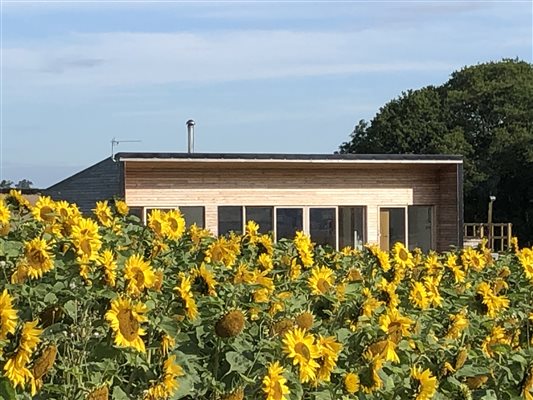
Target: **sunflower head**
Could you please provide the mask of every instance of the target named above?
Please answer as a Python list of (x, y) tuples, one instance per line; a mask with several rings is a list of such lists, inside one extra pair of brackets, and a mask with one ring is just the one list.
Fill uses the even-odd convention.
[(284, 318), (272, 324), (271, 330), (271, 334), (274, 336), (282, 336), (294, 327), (294, 323), (291, 319), (287, 318)]
[(147, 311), (146, 306), (140, 303), (134, 304), (128, 299), (117, 298), (111, 302), (111, 308), (107, 312), (105, 316), (115, 334), (115, 345), (122, 347), (131, 347), (140, 352), (145, 352), (145, 346), (141, 337), (146, 333), (141, 327), (141, 323), (146, 321), (146, 318), (143, 314)]
[(57, 347), (54, 345), (50, 345), (44, 350), (39, 358), (35, 361), (32, 369), (32, 373), (35, 379), (41, 379), (52, 367), (55, 361), (57, 353)]
[(228, 313), (221, 318), (215, 325), (215, 331), (218, 336), (223, 338), (234, 337), (240, 334), (244, 328), (245, 318), (243, 313), (239, 310), (233, 310)]
[(297, 326), (303, 329), (310, 329), (313, 325), (314, 321), (314, 317), (312, 313), (308, 311), (305, 311), (300, 314), (295, 318), (295, 322)]
[(356, 374), (352, 372), (348, 372), (344, 377), (344, 385), (345, 389), (348, 393), (352, 394), (356, 393), (359, 389), (359, 376)]
[(94, 389), (87, 395), (86, 400), (108, 400), (109, 398), (109, 391), (107, 385), (104, 385), (104, 386)]
[(224, 394), (221, 398), (221, 400), (243, 400), (245, 392), (243, 387), (240, 387), (228, 393)]
[(40, 196), (38, 200), (32, 210), (32, 214), (37, 221), (48, 223), (52, 223), (55, 218), (55, 202), (48, 196)]
[(96, 208), (92, 210), (96, 216), (101, 224), (106, 227), (110, 227), (111, 226), (113, 222), (113, 218), (112, 214), (111, 209), (108, 204), (107, 200), (105, 201), (98, 201), (96, 204)]
[(115, 207), (119, 215), (125, 216), (128, 214), (129, 210), (129, 208), (125, 201), (119, 200), (115, 200)]
[(185, 231), (185, 221), (182, 214), (179, 210), (171, 210), (165, 214), (166, 224), (166, 236), (171, 239), (176, 240), (180, 239), (183, 235)]

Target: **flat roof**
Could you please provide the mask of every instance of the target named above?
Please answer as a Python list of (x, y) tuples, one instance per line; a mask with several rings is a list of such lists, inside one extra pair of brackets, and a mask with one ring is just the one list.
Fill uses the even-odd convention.
[(269, 153), (172, 153), (120, 152), (115, 155), (115, 159), (119, 161), (148, 161), (152, 162), (157, 161), (163, 161), (170, 162), (177, 161), (224, 162), (252, 161), (269, 162), (288, 162), (347, 163), (425, 163), (432, 164), (436, 163), (449, 164), (461, 164), (463, 161), (463, 157), (459, 155), (425, 154), (291, 154)]

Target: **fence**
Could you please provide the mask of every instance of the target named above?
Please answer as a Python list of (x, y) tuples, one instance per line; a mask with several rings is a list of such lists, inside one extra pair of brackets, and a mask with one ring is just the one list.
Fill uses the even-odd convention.
[(483, 238), (487, 238), (488, 242), (487, 246), (496, 252), (503, 251), (509, 247), (510, 247), (512, 235), (512, 223), (464, 223), (464, 240), (463, 244), (466, 246), (469, 245), (473, 246), (479, 244)]

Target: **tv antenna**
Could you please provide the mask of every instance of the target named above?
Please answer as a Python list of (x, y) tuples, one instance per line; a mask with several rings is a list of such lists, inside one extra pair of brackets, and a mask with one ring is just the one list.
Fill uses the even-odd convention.
[(113, 161), (117, 161), (115, 159), (115, 147), (119, 145), (121, 143), (131, 143), (135, 142), (137, 143), (142, 141), (140, 140), (119, 140), (114, 137), (113, 137), (111, 141), (111, 157)]

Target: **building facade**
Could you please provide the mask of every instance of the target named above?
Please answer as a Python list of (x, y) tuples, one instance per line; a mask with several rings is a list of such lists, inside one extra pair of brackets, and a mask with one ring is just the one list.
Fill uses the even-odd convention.
[(97, 200), (123, 197), (132, 210), (145, 220), (152, 209), (180, 208), (188, 224), (196, 223), (218, 234), (243, 231), (246, 221), (253, 220), (259, 224), (261, 232), (272, 232), (275, 239), (292, 238), (296, 230), (304, 230), (316, 244), (327, 244), (339, 249), (345, 246), (359, 247), (364, 243), (376, 243), (386, 250), (399, 240), (411, 248), (445, 250), (452, 246), (461, 246), (463, 217), (462, 186), (462, 158), (457, 156), (425, 155), (297, 155), (275, 154), (119, 153), (113, 159), (107, 159), (47, 189), (46, 193), (57, 199), (64, 199), (78, 204), (83, 211), (89, 212)]

